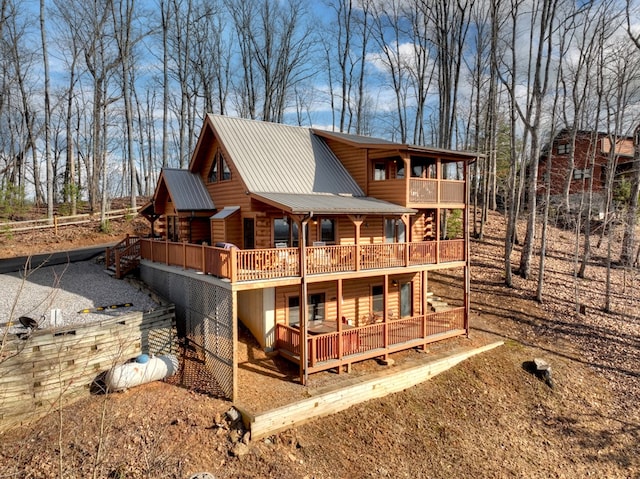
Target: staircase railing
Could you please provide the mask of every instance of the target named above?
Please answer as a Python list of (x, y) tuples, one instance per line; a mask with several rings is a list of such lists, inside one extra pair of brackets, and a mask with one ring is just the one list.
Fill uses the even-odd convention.
[(119, 279), (138, 266), (140, 262), (140, 237), (127, 235), (124, 239), (112, 247), (107, 248), (105, 256), (105, 267), (108, 269), (115, 268), (115, 277)]

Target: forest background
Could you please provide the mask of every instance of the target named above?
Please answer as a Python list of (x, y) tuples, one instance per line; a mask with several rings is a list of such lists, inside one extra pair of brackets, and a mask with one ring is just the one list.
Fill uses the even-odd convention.
[[(553, 208), (541, 192), (549, 177), (538, 178), (538, 160), (560, 131), (574, 140), (578, 132), (603, 132), (615, 146), (618, 138), (634, 138), (635, 156), (626, 183), (607, 178), (605, 215), (598, 242), (607, 241), (606, 232), (617, 226), (625, 228), (619, 257), (606, 259), (631, 266), (638, 255), (635, 233), (640, 187), (640, 154), (637, 125), (640, 121), (640, 2), (631, 0), (574, 1), (564, 0), (326, 0), (322, 2), (247, 0), (0, 0), (0, 217), (18, 219), (23, 208), (32, 204), (46, 206), (48, 219), (61, 209), (74, 215), (80, 202), (105, 217), (113, 197), (129, 196), (131, 208), (138, 208), (137, 197), (151, 195), (161, 167), (186, 167), (206, 113), (215, 113), (387, 138), (397, 142), (476, 151), (481, 154), (472, 171), (473, 234), (482, 239), (487, 212), (502, 207), (507, 220), (504, 261), (505, 283), (511, 285), (513, 273), (532, 277), (532, 257), (539, 254), (537, 299), (541, 300), (544, 266), (546, 221), (560, 216), (576, 230), (576, 274), (583, 275), (590, 258), (591, 233), (584, 213), (590, 211), (592, 182), (585, 178), (578, 207), (568, 199), (572, 164), (567, 173), (566, 200)], [(515, 226), (522, 214), (528, 219), (524, 238), (518, 238)], [(606, 171), (615, 172), (619, 156), (613, 147)], [(519, 266), (511, 266), (514, 245), (522, 242)]]

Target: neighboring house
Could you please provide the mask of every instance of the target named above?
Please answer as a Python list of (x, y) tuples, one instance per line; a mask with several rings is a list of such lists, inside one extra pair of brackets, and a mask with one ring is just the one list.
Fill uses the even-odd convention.
[[(541, 156), (539, 164), (538, 189), (540, 195), (544, 194), (545, 186), (545, 175), (551, 163), (550, 192), (552, 204), (562, 204), (565, 200), (565, 192), (568, 184), (570, 205), (575, 206), (586, 200), (582, 198), (583, 192), (587, 192), (592, 184), (594, 210), (604, 215), (604, 194), (609, 176), (608, 169), (611, 164), (614, 168), (613, 175), (614, 187), (631, 169), (634, 151), (633, 137), (622, 137), (612, 138), (606, 133), (587, 131), (578, 131), (573, 142), (571, 130), (564, 130), (557, 134), (551, 145), (547, 145)], [(615, 142), (615, 149), (611, 148)]]
[[(265, 350), (275, 350), (298, 365), (303, 383), (308, 373), (347, 366), (354, 362), (428, 344), (438, 340), (469, 333), (468, 167), (478, 154), (449, 151), (326, 131), (208, 114), (188, 170), (163, 169), (152, 201), (143, 211), (154, 222), (157, 238), (140, 240), (140, 250), (145, 268), (199, 270), (229, 304), (216, 315), (228, 317), (235, 329), (239, 318)], [(450, 305), (434, 299), (428, 289), (430, 271), (457, 269), (458, 304)]]

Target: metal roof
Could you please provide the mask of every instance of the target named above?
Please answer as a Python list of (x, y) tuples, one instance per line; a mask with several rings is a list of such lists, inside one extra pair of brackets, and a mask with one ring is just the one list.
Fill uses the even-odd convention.
[(163, 168), (162, 173), (167, 189), (177, 211), (190, 211), (215, 210), (214, 204), (201, 177), (197, 174), (184, 169), (177, 169)]
[(455, 156), (460, 156), (472, 162), (479, 157), (483, 157), (486, 155), (475, 152), (451, 150), (426, 146), (398, 143), (378, 138), (364, 136), (331, 131), (318, 129), (313, 129), (314, 134), (323, 137), (353, 144), (362, 147), (375, 148), (389, 150), (406, 150), (428, 154)]
[(230, 159), (238, 170), (247, 188), (250, 193), (260, 193), (275, 192), (291, 194), (330, 193), (335, 194), (348, 194), (354, 196), (365, 196), (362, 190), (322, 139), (314, 134), (309, 128), (216, 115), (208, 115), (217, 136), (228, 153)]
[(225, 219), (237, 212), (241, 210), (239, 206), (226, 206), (221, 210), (211, 217), (211, 219)]
[(365, 214), (388, 215), (415, 214), (416, 210), (369, 197), (358, 197), (328, 194), (294, 194), (272, 193), (259, 193), (251, 196), (294, 214)]

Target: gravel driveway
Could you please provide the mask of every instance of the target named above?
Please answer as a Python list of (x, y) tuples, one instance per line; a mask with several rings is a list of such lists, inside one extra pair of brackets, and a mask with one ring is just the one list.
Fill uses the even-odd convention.
[[(149, 296), (124, 280), (116, 280), (104, 272), (104, 265), (91, 261), (85, 261), (33, 269), (25, 272), (0, 275), (0, 334), (4, 332), (9, 322), (14, 322), (9, 327), (10, 334), (24, 332), (25, 328), (18, 321), (19, 316), (26, 316), (38, 321), (40, 328), (52, 327), (53, 315), (52, 310), (59, 309), (56, 327), (103, 320), (107, 316), (117, 316), (133, 311), (150, 311), (158, 305)], [(94, 311), (100, 307), (106, 307), (101, 311)], [(86, 309), (94, 310), (89, 312), (79, 312)], [(132, 306), (117, 306), (130, 303)]]

